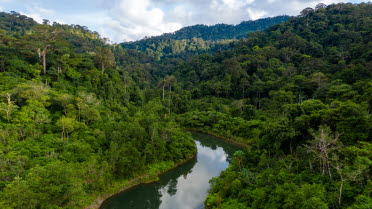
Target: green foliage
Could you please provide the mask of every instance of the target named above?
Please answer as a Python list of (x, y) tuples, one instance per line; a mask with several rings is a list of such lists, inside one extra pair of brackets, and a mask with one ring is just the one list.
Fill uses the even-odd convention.
[(218, 50), (226, 49), (230, 43), (234, 40), (248, 37), (248, 33), (266, 29), (267, 28), (272, 25), (280, 23), (289, 19), (289, 16), (278, 16), (271, 18), (265, 18), (253, 21), (245, 21), (237, 25), (219, 24), (211, 26), (201, 25), (196, 25), (183, 28), (173, 33), (167, 33), (160, 36), (150, 37), (145, 37), (144, 39), (134, 42), (126, 42), (121, 44), (122, 47), (128, 49), (135, 49), (144, 52), (156, 61), (160, 60), (162, 58), (183, 57), (187, 57), (190, 55), (200, 54), (220, 51)]
[[(202, 99), (198, 102), (190, 103), (200, 111), (187, 112), (179, 116), (179, 121), (186, 127), (199, 129), (251, 144), (250, 150), (236, 156), (229, 168), (211, 182), (211, 188), (205, 203), (206, 208), (242, 207), (247, 208), (370, 208), (370, 171), (371, 154), (369, 150), (371, 137), (370, 99), (362, 95), (368, 95), (372, 75), (364, 70), (370, 67), (371, 58), (368, 51), (372, 41), (362, 35), (368, 32), (369, 22), (358, 28), (354, 23), (371, 20), (371, 15), (363, 15), (372, 8), (370, 3), (356, 4), (341, 4), (305, 9), (300, 16), (271, 27), (264, 32), (256, 32), (247, 39), (239, 42), (231, 52), (219, 57), (199, 58), (197, 67), (192, 67), (200, 79), (195, 82), (185, 76), (178, 77), (180, 83), (192, 82), (190, 92), (198, 92), (195, 98), (221, 97), (225, 99)], [(249, 127), (249, 122), (256, 121), (260, 124), (257, 128), (258, 136), (252, 139), (251, 129), (241, 129), (236, 132), (237, 123), (231, 126), (221, 125), (236, 120), (235, 118), (250, 120), (243, 123), (243, 127)], [(227, 72), (235, 81), (228, 84), (231, 90), (227, 89), (223, 94), (215, 92), (209, 82), (220, 80), (225, 77)], [(175, 71), (181, 75), (191, 70), (192, 61)], [(225, 65), (235, 59), (244, 71), (238, 74), (239, 68)], [(218, 65), (213, 69), (222, 69), (208, 72), (210, 65)], [(239, 99), (241, 99), (240, 111), (236, 109)], [(204, 78), (205, 71), (212, 76)], [(339, 34), (348, 34), (346, 39)], [(242, 86), (247, 86), (242, 92)], [(357, 51), (359, 55), (352, 54)], [(359, 86), (362, 82), (364, 87)]]
[[(297, 17), (289, 18), (285, 16), (242, 23), (236, 26), (223, 25), (187, 27), (175, 33), (117, 45), (109, 45), (98, 34), (78, 25), (39, 25), (31, 19), (16, 13), (0, 13), (0, 208), (81, 208), (91, 204), (95, 197), (127, 185), (130, 179), (146, 175), (151, 181), (161, 172), (195, 155), (196, 147), (190, 135), (181, 128), (196, 129), (223, 137), (248, 146), (249, 150), (236, 153), (230, 167), (218, 177), (211, 180), (211, 188), (205, 203), (205, 208), (369, 208), (371, 204), (371, 116), (372, 98), (370, 38), (371, 18), (371, 3), (318, 5), (316, 9), (307, 8)], [(250, 31), (256, 31), (278, 22), (266, 30), (250, 33), (248, 39), (232, 40)]]
[[(39, 25), (24, 16), (14, 13), (0, 13), (0, 27), (7, 32), (1, 31), (0, 82), (0, 208), (82, 208), (92, 203), (95, 198), (102, 194), (113, 192), (110, 185), (121, 185), (132, 178), (145, 175), (157, 175), (171, 168), (176, 164), (190, 158), (196, 154), (196, 146), (190, 135), (182, 131), (167, 114), (169, 105), (157, 99), (154, 92), (150, 92), (150, 98), (144, 98), (145, 91), (151, 89), (146, 82), (149, 78), (142, 74), (145, 69), (141, 65), (137, 69), (119, 67), (114, 70), (115, 60), (114, 56), (122, 57), (127, 51), (115, 51), (115, 46), (106, 45), (98, 35), (81, 26), (70, 26), (57, 24), (49, 25)], [(40, 62), (44, 55), (48, 52), (46, 62)]]

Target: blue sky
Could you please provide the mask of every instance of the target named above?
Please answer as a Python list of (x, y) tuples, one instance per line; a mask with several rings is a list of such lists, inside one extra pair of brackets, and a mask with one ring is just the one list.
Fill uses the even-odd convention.
[(66, 24), (78, 24), (84, 26), (88, 26), (91, 30), (99, 32), (102, 37), (106, 37), (115, 42), (129, 41), (141, 39), (145, 36), (159, 35), (168, 32), (172, 32), (186, 26), (198, 24), (204, 24), (211, 25), (219, 23), (237, 24), (245, 20), (249, 20), (286, 14), (289, 15), (298, 15), (301, 10), (307, 7), (314, 7), (319, 3), (330, 4), (340, 2), (345, 2), (360, 3), (360, 0), (269, 0), (0, 0), (0, 11), (16, 11), (31, 17), (40, 22), (44, 19)]

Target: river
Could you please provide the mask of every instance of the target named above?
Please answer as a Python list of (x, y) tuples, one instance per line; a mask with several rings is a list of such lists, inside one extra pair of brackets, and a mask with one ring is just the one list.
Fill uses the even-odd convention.
[(101, 209), (199, 209), (203, 208), (203, 203), (207, 195), (207, 192), (210, 187), (209, 180), (219, 175), (221, 171), (225, 170), (228, 166), (234, 152), (240, 149), (239, 147), (212, 136), (198, 133), (193, 133), (192, 135), (197, 145), (198, 152), (197, 157), (182, 165), (160, 175), (160, 180), (154, 183), (146, 184), (142, 184), (120, 193), (108, 199), (102, 204)]

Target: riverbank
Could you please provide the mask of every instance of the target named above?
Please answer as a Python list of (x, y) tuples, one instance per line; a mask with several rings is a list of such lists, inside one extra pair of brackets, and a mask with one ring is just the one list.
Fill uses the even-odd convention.
[(190, 128), (185, 129), (185, 130), (193, 132), (201, 133), (209, 135), (219, 139), (221, 139), (229, 143), (245, 148), (250, 148), (250, 144), (246, 143), (234, 138), (230, 138), (219, 135), (216, 133), (208, 131), (205, 131), (200, 129)]
[(113, 192), (109, 192), (105, 194), (100, 195), (96, 198), (95, 199), (92, 205), (84, 207), (84, 209), (99, 209), (105, 201), (109, 198), (127, 190), (131, 188), (140, 184), (145, 184), (152, 183), (158, 181), (159, 177), (159, 175), (163, 174), (177, 167), (182, 165), (195, 158), (197, 154), (196, 152), (193, 156), (166, 168), (165, 169), (156, 171), (156, 175), (151, 175), (147, 174), (128, 180), (112, 183), (117, 186), (110, 190), (114, 190)]
[[(141, 184), (145, 184), (152, 183), (158, 181), (159, 175), (163, 174), (177, 167), (182, 165), (196, 157), (197, 153), (196, 152), (193, 156), (166, 168), (166, 169), (155, 171), (157, 175), (151, 175), (147, 174), (128, 180), (121, 181), (113, 183), (114, 187), (108, 192), (104, 194), (100, 195), (94, 200), (93, 204), (84, 208), (85, 209), (99, 209), (104, 203), (108, 199), (112, 197), (136, 186)], [(193, 128), (184, 129), (187, 131), (206, 134), (225, 141), (231, 144), (237, 145), (237, 146), (245, 148), (250, 148), (249, 144), (242, 142), (237, 139), (224, 137), (215, 133), (198, 129)]]

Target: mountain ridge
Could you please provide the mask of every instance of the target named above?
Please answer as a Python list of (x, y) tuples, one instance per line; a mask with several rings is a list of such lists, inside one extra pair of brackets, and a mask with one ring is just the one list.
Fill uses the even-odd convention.
[[(177, 31), (161, 34), (163, 35), (145, 37), (142, 39), (134, 41), (124, 42), (122, 43), (128, 43), (140, 41), (145, 39), (158, 38), (166, 38), (178, 40), (196, 38), (201, 38), (204, 40), (214, 40), (214, 41), (226, 39), (238, 39), (246, 37), (247, 33), (259, 30), (265, 29), (269, 26), (288, 20), (292, 16), (284, 15), (280, 15), (273, 17), (262, 18), (255, 20), (251, 20), (243, 21), (238, 24), (234, 24), (218, 23), (213, 25), (197, 24), (189, 26), (183, 27)], [(197, 33), (195, 34), (189, 32), (191, 31)], [(206, 32), (205, 30), (210, 30)]]

